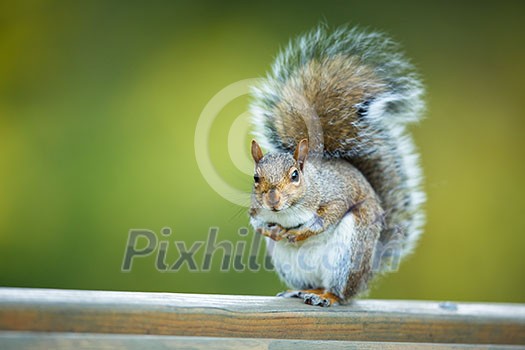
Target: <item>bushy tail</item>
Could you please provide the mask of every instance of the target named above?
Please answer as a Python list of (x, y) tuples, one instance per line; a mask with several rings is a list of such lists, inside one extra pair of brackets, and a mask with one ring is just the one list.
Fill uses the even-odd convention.
[(266, 79), (252, 90), (254, 100), (251, 106), (257, 140), (269, 151), (293, 151), (299, 140), (309, 136), (311, 148), (315, 154), (328, 158), (339, 157), (347, 159), (363, 173), (380, 197), (386, 213), (386, 228), (381, 235), (381, 242), (386, 245), (395, 240), (402, 243), (403, 254), (409, 252), (417, 240), (424, 218), (421, 208), (425, 198), (420, 186), (422, 175), (413, 143), (405, 128), (407, 123), (419, 120), (424, 108), (422, 85), (412, 66), (399, 50), (397, 45), (383, 34), (355, 29), (341, 28), (330, 34), (323, 26), (290, 43), (278, 56)]

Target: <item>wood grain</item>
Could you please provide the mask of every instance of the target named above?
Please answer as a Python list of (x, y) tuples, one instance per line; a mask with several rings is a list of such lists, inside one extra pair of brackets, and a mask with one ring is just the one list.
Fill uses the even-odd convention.
[(53, 333), (31, 332), (0, 332), (0, 345), (3, 350), (17, 350), (21, 349), (44, 350), (53, 349), (57, 350), (68, 349), (80, 350), (85, 349), (135, 349), (140, 350), (175, 349), (214, 350), (218, 349), (233, 350), (243, 350), (247, 349), (260, 350), (270, 349), (275, 350), (324, 350), (328, 349), (335, 350), (341, 349), (370, 350), (446, 350), (450, 349), (467, 350), (490, 350), (494, 349), (523, 350), (525, 346), (507, 345), (494, 346), (490, 345), (442, 344), (416, 343), (397, 343), (337, 341), (297, 340), (265, 339), (259, 338), (226, 338), (144, 335), (102, 334), (82, 333)]
[(444, 305), (437, 302), (411, 301), (361, 300), (350, 305), (323, 309), (306, 305), (295, 299), (284, 299), (275, 297), (123, 292), (10, 288), (0, 288), (0, 330), (41, 332), (145, 334), (183, 336), (245, 338), (259, 338), (351, 341), (356, 342), (490, 344), (525, 344), (525, 305), (517, 304), (462, 303)]

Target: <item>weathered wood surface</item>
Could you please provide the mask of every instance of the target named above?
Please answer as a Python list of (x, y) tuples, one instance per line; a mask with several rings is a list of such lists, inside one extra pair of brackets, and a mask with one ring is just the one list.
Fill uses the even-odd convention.
[[(480, 344), (525, 344), (525, 305), (517, 304), (461, 303), (443, 305), (437, 302), (365, 300), (356, 301), (352, 305), (328, 308), (311, 307), (303, 304), (298, 299), (285, 299), (274, 297), (122, 292), (7, 288), (0, 288), (0, 331), (79, 333), (110, 333), (143, 335), (147, 334), (181, 336), (243, 338), (238, 341), (251, 341), (245, 338), (300, 339), (305, 340), (335, 340), (357, 342), (389, 342)], [(262, 343), (263, 349), (267, 340), (253, 339)], [(173, 338), (177, 341), (184, 338)]]
[(214, 350), (218, 349), (233, 350), (243, 350), (247, 349), (262, 350), (295, 350), (299, 349), (306, 350), (336, 350), (341, 349), (354, 350), (446, 350), (450, 349), (461, 350), (523, 349), (525, 347), (513, 345), (478, 345), (456, 344), (404, 343), (337, 341), (293, 340), (250, 338), (224, 338), (146, 335), (101, 334), (83, 333), (53, 333), (31, 332), (0, 332), (0, 347), (4, 350), (18, 350), (22, 349), (43, 350), (53, 349), (57, 350), (68, 349), (114, 349), (149, 350), (172, 349)]

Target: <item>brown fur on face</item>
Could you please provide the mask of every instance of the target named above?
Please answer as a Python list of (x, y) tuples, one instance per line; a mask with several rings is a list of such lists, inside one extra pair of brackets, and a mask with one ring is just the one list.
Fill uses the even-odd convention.
[(302, 197), (305, 191), (305, 186), (303, 178), (303, 170), (308, 152), (308, 141), (305, 139), (299, 143), (293, 156), (287, 153), (272, 153), (263, 155), (259, 146), (255, 140), (252, 141), (252, 156), (255, 162), (254, 186), (253, 193), (259, 205), (269, 210), (277, 211), (285, 209), (289, 207)]

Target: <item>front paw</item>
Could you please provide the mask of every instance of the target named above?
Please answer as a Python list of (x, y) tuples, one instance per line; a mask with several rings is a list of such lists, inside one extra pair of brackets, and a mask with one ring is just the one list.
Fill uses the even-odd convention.
[(272, 223), (267, 223), (262, 227), (256, 228), (256, 232), (270, 238), (275, 241), (280, 241), (283, 237), (283, 235), (286, 231), (283, 227), (278, 224)]
[(316, 233), (310, 230), (295, 229), (291, 229), (282, 234), (282, 237), (285, 239), (290, 243), (297, 243), (303, 241), (312, 236), (316, 234)]
[(295, 230), (289, 230), (282, 234), (282, 238), (286, 240), (290, 243), (295, 243), (298, 241), (298, 237), (300, 237), (297, 231)]

